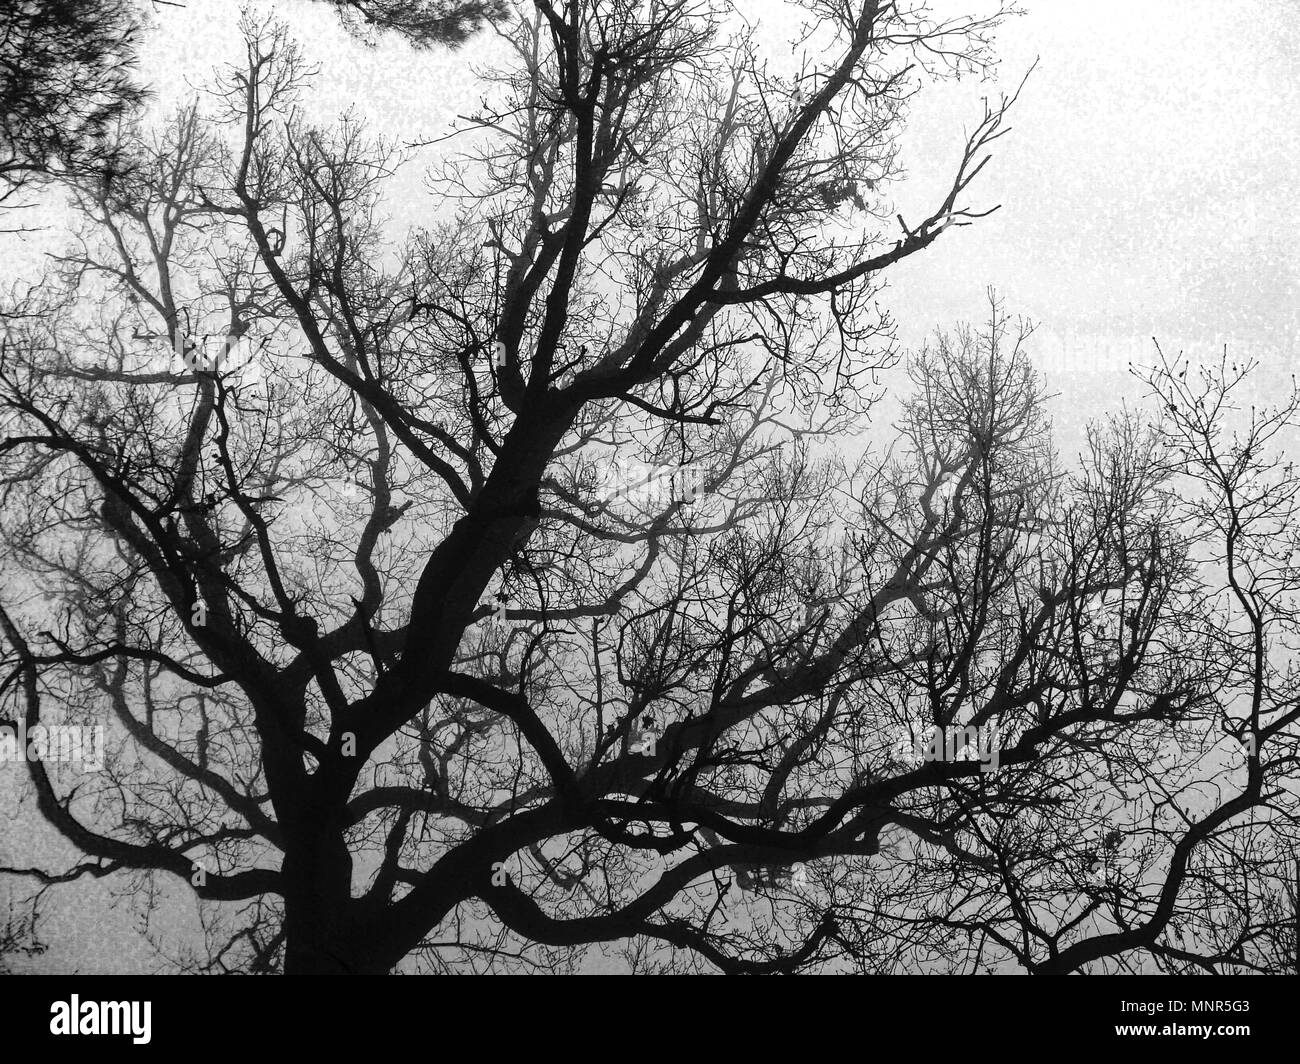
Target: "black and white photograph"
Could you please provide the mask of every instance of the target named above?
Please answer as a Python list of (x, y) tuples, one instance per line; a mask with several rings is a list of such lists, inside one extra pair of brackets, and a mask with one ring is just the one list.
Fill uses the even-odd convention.
[[(42, 1038), (141, 1046), (182, 975), (569, 975), (1092, 976), (1080, 1013), (1110, 1045), (1199, 1040), (1224, 1054), (1259, 1031), (1278, 975), (1300, 975), (1300, 406), (1300, 7), (1287, 0), (350, 0), (5, 0), (0, 17), (0, 972), (43, 1002), (25, 1024)], [(1034, 993), (1044, 983), (978, 979), (941, 994)], [(890, 978), (869, 984), (888, 1003), (937, 984)], [(238, 981), (251, 1002), (293, 983)], [(1068, 1039), (1070, 1014), (1039, 1017)]]

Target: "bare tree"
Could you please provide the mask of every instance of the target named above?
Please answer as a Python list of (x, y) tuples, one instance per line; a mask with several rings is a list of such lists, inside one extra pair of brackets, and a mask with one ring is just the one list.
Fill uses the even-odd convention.
[[(874, 302), (883, 271), (985, 213), (967, 199), (1013, 100), (990, 103), (960, 148), (950, 189), (925, 219), (895, 217), (884, 195), (916, 70), (949, 76), (987, 68), (996, 16), (940, 22), (895, 3), (808, 0), (810, 61), (779, 77), (724, 2), (539, 0), (497, 30), (512, 55), (432, 180), (442, 220), (395, 249), (381, 214), (383, 184), (403, 156), (355, 126), (313, 130), (294, 104), (309, 71), (283, 29), (247, 21), (247, 61), (161, 132), (118, 188), (71, 180), (85, 225), (49, 284), (25, 297), (2, 362), (5, 568), (41, 581), (54, 606), (5, 596), (3, 697), (23, 722), (112, 719), (112, 757), (71, 789), (40, 761), (27, 762), (41, 815), (86, 855), (71, 869), (16, 870), (40, 880), (134, 876), (148, 905), (166, 872), (204, 898), (209, 939), (192, 963), (217, 970), (387, 971), (402, 963), (457, 970), (576, 967), (587, 948), (618, 949), (635, 970), (975, 970), (1009, 963), (1035, 972), (1141, 962), (1270, 968), (1286, 944), (1278, 877), (1291, 815), (1278, 783), (1295, 740), (1285, 669), (1267, 648), (1287, 630), (1283, 607), (1259, 628), (1213, 613), (1209, 574), (1242, 552), (1242, 536), (1211, 550), (1210, 514), (1179, 486), (1214, 465), (1181, 458), (1179, 424), (1125, 416), (1095, 430), (1078, 468), (1060, 468), (1023, 326), (991, 296), (988, 318), (917, 353), (892, 448), (849, 458), (896, 354), (891, 323)], [(1151, 766), (1151, 745), (1170, 732), (1186, 742), (1174, 760), (1198, 779), (1178, 793)], [(1273, 585), (1229, 582), (1224, 604), (1292, 593), (1295, 575), (1274, 558)], [(1234, 487), (1242, 521), (1290, 520)], [(1210, 897), (1248, 871), (1257, 904)], [(1249, 733), (1256, 745), (1245, 765), (1222, 748)], [(1236, 693), (1259, 687), (1245, 726)]]

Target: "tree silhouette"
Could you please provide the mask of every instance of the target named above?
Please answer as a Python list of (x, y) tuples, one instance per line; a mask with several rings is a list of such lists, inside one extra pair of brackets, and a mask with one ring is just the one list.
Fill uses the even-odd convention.
[(12, 580), (1, 610), (4, 704), (29, 727), (54, 719), (112, 722), (105, 772), (67, 780), (41, 761), (26, 762), (40, 814), (85, 856), (70, 869), (9, 869), (43, 882), (112, 874), (138, 886), (146, 906), (165, 883), (195, 891), (209, 935), (193, 966), (248, 971), (574, 970), (589, 949), (616, 950), (633, 970), (1063, 971), (1126, 967), (1278, 970), (1292, 954), (1294, 692), (1295, 490), (1269, 450), (1295, 421), (1295, 398), (1233, 430), (1238, 371), (1209, 366), (1194, 386), (1163, 360), (1144, 377), (1165, 416), (1116, 415), (1067, 468), (1056, 454), (1025, 326), (992, 297), (983, 323), (944, 334), (910, 359), (892, 445), (878, 454), (860, 440), (895, 352), (892, 323), (875, 302), (884, 271), (986, 213), (967, 199), (1015, 97), (988, 104), (959, 151), (950, 187), (928, 217), (908, 223), (883, 199), (917, 69), (946, 77), (987, 68), (997, 17), (940, 21), (893, 3), (808, 0), (807, 64), (778, 77), (722, 2), (536, 1), (497, 29), (511, 55), (432, 179), (439, 219), (394, 247), (381, 213), (385, 181), (404, 157), (351, 123), (313, 130), (294, 104), (310, 74), (284, 28), (246, 19), (247, 60), (159, 134), (115, 193), (69, 178), (84, 224), (55, 274), (18, 304), (0, 367), (6, 568), (40, 584), (53, 606)]

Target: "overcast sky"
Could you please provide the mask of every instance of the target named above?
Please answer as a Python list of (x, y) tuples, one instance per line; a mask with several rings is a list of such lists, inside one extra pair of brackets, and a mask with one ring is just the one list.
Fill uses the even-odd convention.
[[(1242, 0), (1230, 6), (1205, 0), (1028, 0), (999, 35), (1000, 82), (934, 86), (917, 98), (902, 146), (908, 180), (894, 192), (906, 217), (915, 216), (951, 179), (964, 131), (980, 114), (980, 96), (1014, 87), (1037, 57), (1040, 61), (1012, 115), (1013, 130), (970, 192), (972, 206), (1004, 205), (996, 215), (971, 228), (948, 232), (931, 248), (891, 273), (887, 301), (897, 314), (904, 343), (918, 343), (936, 327), (980, 316), (986, 285), (997, 286), (1010, 310), (1042, 323), (1038, 346), (1068, 450), (1083, 419), (1132, 394), (1123, 361), (1149, 353), (1151, 336), (1201, 357), (1225, 343), (1262, 361), (1261, 390), (1267, 391), (1294, 370), (1298, 323), (1300, 214), (1290, 211), (1300, 147), (1300, 10), (1294, 0)], [(414, 53), (395, 41), (370, 51), (344, 34), (328, 4), (283, 0), (274, 6), (298, 32), (308, 58), (323, 67), (308, 105), (319, 122), (355, 105), (377, 131), (405, 139), (436, 136), (478, 99), (468, 65), (492, 53), (483, 41), (457, 53)], [(160, 6), (141, 66), (165, 110), (208, 79), (213, 66), (240, 56), (234, 0), (205, 0), (183, 9)], [(47, 932), (55, 947), (38, 965), (45, 970), (144, 970), (153, 955), (125, 908), (106, 920), (104, 884), (77, 888), (86, 908), (54, 913)], [(415, 167), (398, 178), (389, 210), (417, 222), (430, 208)], [(779, 0), (744, 0), (747, 16), (767, 25), (774, 49), (792, 26)], [(41, 239), (0, 243), (0, 269), (8, 280), (37, 262)], [(56, 225), (58, 213), (44, 209), (40, 220)], [(942, 0), (937, 10), (972, 5)], [(0, 787), (7, 807), (14, 788)]]
[[(1037, 58), (1038, 65), (1012, 115), (1013, 132), (1001, 141), (994, 161), (971, 189), (971, 204), (1003, 208), (978, 226), (946, 233), (935, 246), (891, 272), (887, 303), (896, 311), (904, 343), (917, 344), (937, 327), (980, 315), (986, 285), (997, 286), (1011, 310), (1041, 324), (1035, 350), (1053, 388), (1070, 400), (1056, 407), (1067, 449), (1082, 419), (1132, 394), (1125, 361), (1150, 356), (1153, 335), (1169, 349), (1203, 356), (1228, 344), (1262, 362), (1262, 392), (1293, 371), (1300, 318), (1300, 214), (1290, 209), (1300, 151), (1300, 14), (1295, 2), (1243, 0), (1230, 8), (1205, 0), (1027, 0), (999, 34), (999, 81), (931, 85), (917, 97), (902, 145), (907, 178), (893, 193), (907, 218), (931, 207), (950, 182), (964, 127), (979, 118), (981, 95), (1014, 88)], [(344, 32), (328, 3), (282, 0), (253, 6), (288, 18), (320, 73), (306, 106), (321, 123), (354, 106), (374, 130), (402, 140), (438, 137), (479, 98), (471, 68), (500, 54), (488, 35), (457, 52), (416, 53), (395, 39), (369, 50)], [(156, 92), (155, 108), (164, 113), (209, 78), (214, 67), (240, 57), (236, 0), (207, 0), (184, 8), (160, 6), (142, 52), (142, 70)], [(781, 0), (746, 0), (741, 6), (779, 62), (802, 14)], [(397, 223), (426, 221), (436, 206), (420, 182), (428, 153), (397, 177), (389, 206)], [(30, 268), (43, 242), (16, 249), (11, 239), (0, 246), (11, 269)], [(936, 0), (937, 13), (988, 9), (991, 0)]]
[[(1124, 361), (1149, 356), (1153, 335), (1167, 349), (1203, 358), (1226, 344), (1261, 361), (1261, 392), (1295, 369), (1300, 283), (1300, 215), (1290, 210), (1300, 152), (1300, 13), (1296, 4), (1253, 0), (1226, 7), (1200, 0), (1095, 0), (1086, 4), (1033, 0), (1001, 34), (1002, 82), (1014, 82), (1038, 56), (1041, 60), (1012, 116), (1014, 127), (973, 195), (1003, 209), (980, 225), (957, 232), (948, 244), (908, 261), (891, 277), (905, 339), (916, 340), (933, 323), (974, 314), (984, 285), (995, 284), (1013, 309), (1042, 324), (1038, 347), (1050, 384), (1063, 394), (1057, 416), (1094, 415), (1130, 392)], [(972, 112), (979, 86), (934, 90), (918, 103), (908, 139), (913, 185), (942, 180), (931, 162), (944, 155), (953, 122)]]

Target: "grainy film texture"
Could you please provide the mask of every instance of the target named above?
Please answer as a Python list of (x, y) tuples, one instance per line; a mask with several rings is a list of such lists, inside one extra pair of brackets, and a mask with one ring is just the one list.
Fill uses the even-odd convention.
[[(1297, 741), (1300, 736), (1300, 398), (1295, 389), (1299, 25), (1284, 5), (940, 0), (291, 0), (252, 4), (11, 0), (0, 27), (0, 970), (54, 973), (1295, 973), (1300, 967)], [(148, 1040), (149, 1016), (87, 1004), (96, 1022)], [(87, 1033), (73, 1001), (58, 1033)]]

